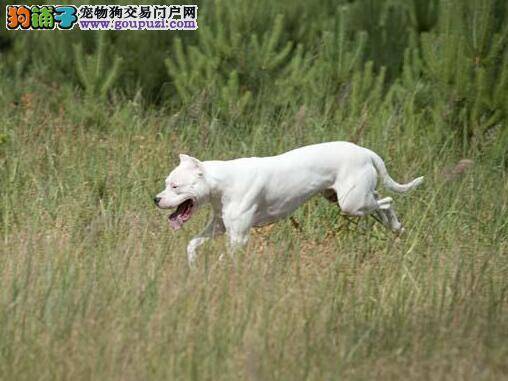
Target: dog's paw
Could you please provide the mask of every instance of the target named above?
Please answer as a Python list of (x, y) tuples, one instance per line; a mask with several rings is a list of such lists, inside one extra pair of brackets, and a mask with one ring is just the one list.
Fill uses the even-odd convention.
[(392, 230), (394, 234), (398, 237), (399, 237), (404, 234), (405, 230), (405, 229), (399, 222), (398, 226), (393, 227)]

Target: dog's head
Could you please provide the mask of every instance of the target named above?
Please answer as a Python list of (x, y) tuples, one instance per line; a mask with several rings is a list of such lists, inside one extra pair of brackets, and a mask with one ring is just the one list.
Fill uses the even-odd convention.
[(165, 189), (154, 198), (155, 204), (162, 209), (176, 209), (168, 218), (171, 227), (176, 230), (180, 229), (183, 224), (190, 218), (199, 205), (207, 201), (210, 190), (205, 178), (205, 170), (202, 163), (198, 159), (182, 154), (180, 156), (180, 163), (169, 175), (165, 181)]

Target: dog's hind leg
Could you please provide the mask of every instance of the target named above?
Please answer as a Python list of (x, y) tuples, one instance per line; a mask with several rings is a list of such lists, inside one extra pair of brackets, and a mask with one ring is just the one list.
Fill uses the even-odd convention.
[(225, 232), (225, 228), (222, 220), (215, 212), (207, 225), (201, 233), (193, 238), (189, 242), (187, 246), (187, 253), (189, 266), (193, 265), (196, 259), (197, 255), (197, 248), (210, 239)]
[(365, 170), (354, 175), (333, 186), (337, 194), (338, 202), (342, 212), (347, 215), (361, 217), (370, 214), (379, 209), (383, 209), (388, 208), (393, 199), (385, 198), (378, 200), (374, 195), (376, 183), (375, 171), (374, 168), (365, 168)]
[(394, 232), (399, 234), (403, 232), (404, 230), (403, 226), (402, 225), (398, 219), (393, 207), (394, 206), (390, 206), (388, 209), (382, 210), (380, 211), (387, 215), (389, 221), (389, 225), (388, 227)]
[[(333, 188), (336, 191), (339, 205), (343, 213), (352, 216), (356, 216), (360, 217), (375, 213), (379, 215), (382, 221), (387, 220), (381, 217), (378, 210), (389, 210), (393, 201), (392, 197), (379, 198), (379, 194), (375, 190), (377, 179), (376, 172), (374, 167), (367, 167), (362, 171), (357, 173), (349, 177), (342, 182), (334, 185)], [(390, 216), (386, 215), (387, 219)]]
[[(388, 208), (381, 208), (375, 211), (375, 214), (380, 220), (385, 227), (397, 233), (403, 232), (402, 226), (398, 219), (393, 207), (393, 203), (391, 201)], [(379, 200), (379, 193), (375, 191), (374, 196), (378, 202), (383, 200)]]
[(391, 197), (387, 197), (380, 199), (376, 199), (377, 203), (377, 208), (382, 210), (386, 210), (390, 208), (392, 204), (393, 200)]

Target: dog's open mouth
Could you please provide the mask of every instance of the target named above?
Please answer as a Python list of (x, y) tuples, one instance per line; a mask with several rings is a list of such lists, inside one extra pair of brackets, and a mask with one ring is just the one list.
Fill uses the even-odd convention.
[(176, 211), (169, 215), (168, 219), (171, 227), (175, 230), (180, 229), (185, 222), (190, 219), (193, 212), (194, 206), (194, 202), (191, 198), (184, 201), (177, 207)]

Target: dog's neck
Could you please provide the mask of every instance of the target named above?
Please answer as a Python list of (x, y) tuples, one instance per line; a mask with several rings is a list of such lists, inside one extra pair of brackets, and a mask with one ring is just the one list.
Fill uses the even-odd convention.
[(235, 169), (235, 161), (206, 161), (202, 162), (204, 169), (204, 177), (210, 189), (210, 195), (212, 198), (221, 197), (230, 189), (233, 187), (234, 182), (237, 182), (239, 178), (238, 173), (238, 168)]
[(217, 195), (221, 195), (224, 184), (228, 182), (228, 171), (224, 171), (225, 163), (227, 162), (221, 161), (206, 161), (202, 162), (204, 169), (204, 177), (210, 189), (210, 195), (212, 198)]

